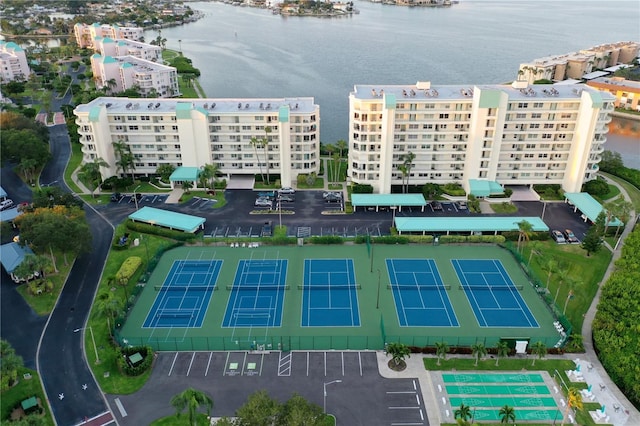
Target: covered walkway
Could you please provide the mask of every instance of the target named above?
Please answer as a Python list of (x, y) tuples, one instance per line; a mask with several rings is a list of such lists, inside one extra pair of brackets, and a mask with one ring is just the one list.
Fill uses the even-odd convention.
[(179, 213), (145, 206), (127, 217), (135, 222), (141, 222), (149, 224), (190, 233), (195, 233), (200, 229), (204, 229), (205, 218)]
[(375, 211), (379, 211), (380, 207), (396, 208), (400, 211), (402, 211), (402, 207), (421, 207), (421, 211), (424, 211), (424, 208), (427, 204), (422, 194), (351, 194), (351, 202), (355, 212), (358, 207), (368, 208), (371, 209), (375, 208)]
[(395, 217), (395, 226), (399, 234), (406, 233), (421, 233), (425, 235), (433, 233), (446, 233), (448, 236), (451, 232), (458, 233), (469, 233), (473, 235), (477, 233), (492, 233), (496, 235), (500, 232), (515, 231), (519, 230), (519, 223), (523, 221), (529, 222), (532, 226), (532, 230), (538, 232), (544, 232), (549, 231), (548, 227), (539, 217), (497, 217), (476, 217), (472, 218), (464, 217)]
[[(585, 222), (588, 220), (594, 223), (601, 212), (605, 211), (602, 205), (589, 194), (580, 192), (582, 193), (565, 193), (565, 201), (574, 206), (574, 212), (578, 210), (582, 211), (582, 217)], [(624, 225), (618, 218), (612, 217), (609, 221), (608, 226), (618, 227)]]

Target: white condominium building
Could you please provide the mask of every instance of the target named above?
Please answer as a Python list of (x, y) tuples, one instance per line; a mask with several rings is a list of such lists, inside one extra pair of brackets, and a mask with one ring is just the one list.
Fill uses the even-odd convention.
[[(230, 178), (234, 175), (255, 175), (266, 171), (267, 161), (270, 174), (279, 174), (282, 186), (290, 186), (299, 174), (319, 173), (319, 108), (312, 97), (299, 98), (245, 99), (154, 99), (98, 98), (87, 104), (77, 106), (75, 110), (84, 160), (89, 162), (96, 158), (103, 158), (110, 166), (101, 170), (103, 178), (117, 175), (119, 170), (113, 144), (119, 142), (127, 144), (135, 159), (135, 175), (153, 175), (159, 164), (167, 163), (176, 166), (201, 167), (207, 164), (217, 164), (222, 172)], [(265, 148), (255, 147), (251, 142), (252, 138), (269, 140)]]
[(156, 97), (172, 97), (180, 95), (178, 83), (178, 77), (176, 68), (141, 59), (131, 56), (120, 57), (104, 56), (95, 53), (91, 58), (91, 65), (96, 87), (101, 88), (105, 87), (113, 93), (120, 92), (133, 88), (138, 90), (143, 96)]
[(25, 51), (14, 42), (7, 42), (0, 40), (0, 81), (7, 82), (16, 80), (19, 81), (27, 81), (31, 72), (27, 60)]
[(572, 79), (581, 80), (583, 76), (597, 69), (601, 69), (620, 64), (629, 64), (640, 54), (640, 43), (634, 42), (617, 42), (619, 43), (606, 44), (570, 53), (536, 59), (528, 63), (520, 64), (517, 79), (526, 81), (531, 84), (537, 80), (545, 79), (553, 81), (562, 81), (566, 79)]
[(161, 48), (162, 47), (154, 45), (126, 39), (121, 39), (115, 40), (108, 37), (104, 38), (98, 36), (94, 41), (94, 50), (102, 56), (111, 56), (115, 57), (126, 56), (130, 56), (149, 61), (162, 63)]
[(427, 82), (419, 82), (415, 85), (395, 86), (356, 85), (349, 97), (349, 158), (348, 175), (352, 182), (372, 185), (377, 193), (390, 193), (392, 185), (401, 185), (403, 180), (402, 168), (409, 152), (414, 155), (409, 174), (409, 184), (458, 182), (470, 193), (470, 180), (484, 180), (506, 185), (560, 184), (566, 192), (579, 192), (584, 181), (595, 178), (616, 97), (584, 85), (528, 85), (524, 82), (516, 82), (511, 85), (496, 85), (434, 86)]
[(94, 40), (97, 38), (128, 39), (137, 41), (143, 39), (143, 28), (135, 27), (121, 27), (117, 25), (112, 25), (96, 23), (89, 25), (82, 23), (78, 23), (74, 25), (74, 33), (76, 42), (80, 48), (94, 48)]

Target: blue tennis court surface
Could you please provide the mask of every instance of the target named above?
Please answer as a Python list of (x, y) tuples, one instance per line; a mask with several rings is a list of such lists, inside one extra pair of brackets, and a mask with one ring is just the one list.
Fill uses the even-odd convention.
[(281, 326), (284, 298), (286, 287), (286, 280), (287, 260), (279, 259), (267, 259), (255, 260), (251, 259), (239, 261), (224, 317), (222, 327), (277, 327)]
[(451, 261), (478, 322), (481, 327), (540, 327), (517, 288), (504, 268), (500, 260), (484, 259), (465, 260), (459, 259), (452, 259)]
[(311, 327), (344, 326), (350, 327), (360, 326), (360, 322), (354, 265), (352, 259), (305, 259), (304, 266), (303, 298), (302, 309), (302, 327)]
[(415, 326), (450, 327), (459, 325), (445, 287), (433, 259), (387, 259), (386, 264), (400, 326)]
[(201, 327), (212, 294), (223, 262), (219, 260), (175, 260), (162, 286), (157, 289), (159, 292), (143, 324), (143, 328)]

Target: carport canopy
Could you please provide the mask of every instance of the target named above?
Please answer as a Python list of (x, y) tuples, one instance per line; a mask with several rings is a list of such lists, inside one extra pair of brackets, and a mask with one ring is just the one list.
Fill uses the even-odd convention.
[(8, 274), (11, 274), (23, 261), (25, 256), (29, 254), (33, 254), (32, 250), (27, 246), (22, 246), (16, 242), (13, 242), (1, 245), (0, 246), (0, 261), (2, 265)]
[(500, 184), (496, 181), (485, 180), (477, 179), (470, 179), (469, 182), (470, 194), (479, 197), (487, 197), (491, 195), (499, 195), (504, 193), (504, 190)]
[(188, 181), (193, 182), (197, 181), (200, 171), (200, 169), (196, 167), (191, 167), (179, 166), (170, 176), (170, 181), (173, 182), (179, 181), (180, 182)]
[(179, 213), (145, 206), (127, 217), (131, 220), (164, 227), (190, 233), (196, 233), (200, 228), (204, 229), (205, 218)]
[[(603, 206), (588, 193), (580, 192), (582, 193), (565, 193), (565, 199), (573, 205), (574, 205), (574, 212), (577, 208), (582, 212), (584, 217), (595, 223), (598, 216), (604, 210)], [(614, 217), (609, 221), (608, 226), (620, 227), (624, 224), (617, 218)]]
[(395, 227), (400, 234), (403, 232), (421, 232), (426, 235), (427, 233), (458, 232), (492, 232), (494, 233), (508, 231), (519, 231), (519, 222), (526, 221), (532, 225), (532, 230), (538, 232), (545, 232), (549, 230), (548, 226), (538, 217), (479, 217), (475, 218), (463, 217), (395, 217)]
[(355, 212), (358, 207), (376, 207), (376, 211), (380, 206), (387, 207), (398, 207), (399, 211), (401, 211), (403, 206), (410, 207), (420, 206), (423, 211), (426, 204), (427, 204), (422, 194), (351, 194), (351, 202)]

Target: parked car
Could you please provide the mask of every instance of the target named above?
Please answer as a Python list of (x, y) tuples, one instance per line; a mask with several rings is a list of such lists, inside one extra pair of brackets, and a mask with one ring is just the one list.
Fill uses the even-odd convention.
[(262, 191), (258, 193), (258, 197), (261, 198), (275, 198), (276, 196), (276, 192), (274, 191)]
[(327, 191), (323, 192), (323, 198), (325, 199), (330, 196), (336, 197), (342, 199), (343, 195), (342, 192), (338, 191)]
[(295, 194), (295, 190), (293, 188), (289, 187), (284, 187), (278, 190), (279, 194)]
[(281, 202), (294, 202), (296, 198), (290, 195), (279, 195), (278, 200)]
[(563, 234), (558, 230), (552, 230), (551, 233), (551, 235), (555, 242), (559, 244), (564, 244), (567, 242), (566, 241)]
[(575, 235), (572, 230), (568, 229), (565, 229), (564, 232), (565, 241), (571, 244), (579, 244), (580, 242), (578, 238)]
[(271, 207), (272, 205), (272, 200), (271, 200), (267, 198), (257, 198), (254, 204), (254, 206), (265, 207)]
[(262, 227), (261, 234), (262, 237), (271, 237), (272, 235), (272, 221), (268, 221), (264, 223)]
[(13, 200), (9, 199), (6, 199), (0, 202), (0, 211), (1, 211), (12, 208), (14, 205), (14, 204)]
[(324, 200), (328, 203), (339, 203), (343, 201), (342, 196), (338, 196), (334, 194), (330, 194), (326, 196), (328, 197), (324, 197)]
[(124, 195), (118, 192), (111, 194), (110, 200), (113, 202), (119, 202), (124, 196)]
[(467, 210), (467, 202), (465, 201), (461, 201), (457, 203), (457, 208), (460, 210)]
[(442, 211), (443, 209), (442, 204), (438, 201), (432, 201), (430, 204), (433, 210), (436, 211)]

